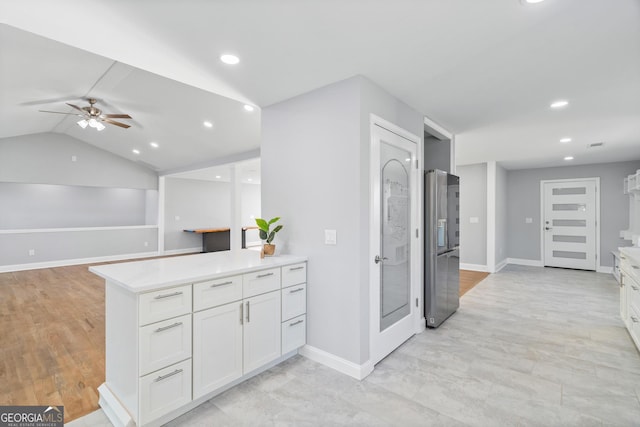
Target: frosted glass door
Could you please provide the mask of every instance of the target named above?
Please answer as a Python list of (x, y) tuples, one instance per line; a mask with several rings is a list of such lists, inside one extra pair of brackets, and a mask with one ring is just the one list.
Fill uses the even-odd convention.
[(596, 270), (596, 184), (594, 180), (579, 180), (575, 181), (544, 182), (544, 217), (543, 221), (544, 233), (544, 265), (548, 266), (592, 270)]
[(381, 268), (381, 302), (380, 329), (384, 330), (410, 313), (409, 301), (410, 295), (410, 264), (409, 260), (410, 244), (409, 238), (410, 216), (410, 183), (409, 174), (407, 169), (410, 165), (411, 153), (382, 141), (381, 146), (380, 166), (381, 170), (381, 221), (380, 225), (381, 249), (383, 260)]

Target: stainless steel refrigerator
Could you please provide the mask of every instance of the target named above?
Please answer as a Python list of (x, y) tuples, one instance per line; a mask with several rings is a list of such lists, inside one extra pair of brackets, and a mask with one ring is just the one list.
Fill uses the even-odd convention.
[(424, 276), (425, 310), (426, 326), (436, 328), (459, 308), (459, 199), (460, 195), (459, 186), (459, 177), (440, 170), (432, 170), (425, 173), (425, 267)]

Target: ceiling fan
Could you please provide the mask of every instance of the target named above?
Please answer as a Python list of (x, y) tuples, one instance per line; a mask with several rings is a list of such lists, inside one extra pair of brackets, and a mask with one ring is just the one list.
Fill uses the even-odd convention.
[(89, 98), (88, 101), (90, 105), (83, 107), (79, 107), (73, 104), (65, 103), (79, 112), (68, 113), (44, 110), (38, 110), (41, 112), (71, 115), (76, 115), (82, 118), (77, 124), (84, 129), (88, 126), (100, 131), (105, 128), (103, 122), (124, 128), (129, 128), (130, 125), (113, 120), (114, 119), (131, 119), (132, 117), (127, 114), (104, 114), (99, 108), (95, 107), (97, 100), (93, 98)]

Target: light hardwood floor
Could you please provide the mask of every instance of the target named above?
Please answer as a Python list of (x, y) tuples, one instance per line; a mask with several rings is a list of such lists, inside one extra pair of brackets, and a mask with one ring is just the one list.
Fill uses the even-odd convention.
[[(65, 422), (75, 419), (98, 409), (98, 398), (97, 387), (105, 381), (104, 281), (88, 271), (89, 264), (6, 273), (0, 273), (0, 395), (0, 405), (65, 405)], [(465, 291), (482, 279), (468, 271), (461, 271), (461, 283), (465, 283)]]
[(460, 289), (459, 294), (461, 297), (483, 280), (489, 275), (489, 273), (466, 270), (460, 270)]

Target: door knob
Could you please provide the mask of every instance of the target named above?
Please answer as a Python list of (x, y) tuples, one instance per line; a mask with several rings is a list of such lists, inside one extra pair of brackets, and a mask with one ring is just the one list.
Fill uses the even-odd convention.
[(549, 231), (553, 229), (549, 227), (545, 227), (545, 230)]
[(378, 255), (376, 255), (374, 260), (376, 264), (377, 264), (383, 261), (389, 259), (386, 257), (381, 257)]

